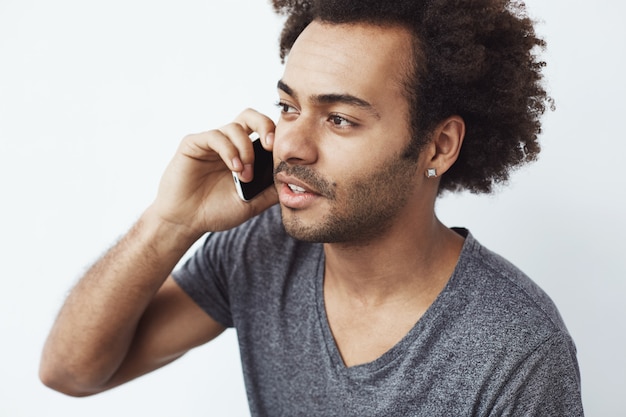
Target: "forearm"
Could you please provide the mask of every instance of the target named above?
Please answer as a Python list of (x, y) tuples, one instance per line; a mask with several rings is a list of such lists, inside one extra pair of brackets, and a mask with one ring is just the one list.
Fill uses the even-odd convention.
[(198, 236), (182, 231), (180, 227), (162, 222), (148, 210), (126, 235), (95, 264), (90, 269), (71, 292), (59, 314), (44, 348), (41, 366), (41, 376), (45, 383), (61, 391), (75, 394), (95, 392), (110, 379), (124, 359), (135, 334), (137, 324), (157, 291), (181, 257)]

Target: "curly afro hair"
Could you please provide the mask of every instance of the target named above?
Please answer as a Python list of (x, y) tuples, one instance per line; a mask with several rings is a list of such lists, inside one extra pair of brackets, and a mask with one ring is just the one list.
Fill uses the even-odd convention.
[(328, 23), (365, 23), (377, 25), (402, 25), (414, 34), (412, 73), (406, 83), (407, 95), (411, 109), (411, 128), (414, 139), (409, 153), (415, 156), (427, 142), (433, 129), (449, 116), (458, 115), (466, 122), (466, 135), (458, 160), (441, 178), (440, 191), (468, 190), (474, 193), (491, 193), (495, 184), (507, 182), (511, 170), (536, 159), (540, 149), (537, 137), (541, 131), (540, 119), (547, 107), (553, 107), (553, 102), (541, 85), (544, 62), (537, 60), (537, 50), (545, 48), (545, 42), (536, 36), (532, 20), (527, 16), (524, 3), (507, 0), (406, 0), (402, 1), (360, 0), (271, 0), (276, 12), (287, 17), (280, 39), (280, 55), (283, 61), (299, 35), (313, 19)]

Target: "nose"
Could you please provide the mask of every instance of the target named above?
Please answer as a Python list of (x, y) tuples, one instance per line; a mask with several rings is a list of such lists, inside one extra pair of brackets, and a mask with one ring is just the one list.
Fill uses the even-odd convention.
[(318, 158), (318, 143), (316, 131), (313, 121), (309, 120), (306, 116), (300, 115), (297, 119), (288, 121), (281, 119), (276, 123), (275, 136), (273, 148), (274, 157), (279, 161), (283, 161), (295, 165), (307, 165), (315, 163)]

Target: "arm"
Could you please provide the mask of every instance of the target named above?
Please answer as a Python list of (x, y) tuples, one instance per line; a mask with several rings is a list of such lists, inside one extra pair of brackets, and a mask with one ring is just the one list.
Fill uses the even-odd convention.
[(168, 276), (188, 248), (205, 232), (233, 228), (277, 202), (276, 191), (270, 188), (249, 204), (239, 200), (232, 182), (231, 171), (237, 171), (244, 181), (250, 181), (253, 153), (248, 134), (256, 130), (262, 138), (273, 132), (274, 125), (269, 119), (249, 109), (222, 129), (185, 137), (163, 176), (157, 197), (125, 237), (89, 270), (69, 295), (54, 324), (44, 348), (39, 376), (46, 385), (70, 395), (84, 396), (103, 391), (171, 362), (192, 348), (210, 340), (223, 332), (223, 327), (205, 314)]

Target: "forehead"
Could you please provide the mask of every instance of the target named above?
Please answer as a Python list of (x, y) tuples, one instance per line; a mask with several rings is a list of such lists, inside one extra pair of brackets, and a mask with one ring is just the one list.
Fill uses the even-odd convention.
[(309, 90), (315, 93), (349, 93), (374, 102), (379, 95), (396, 95), (404, 92), (404, 84), (411, 68), (410, 61), (413, 54), (411, 33), (405, 28), (398, 26), (378, 26), (364, 23), (332, 24), (314, 21), (303, 31), (294, 44), (287, 59), (283, 80), (297, 90)]

